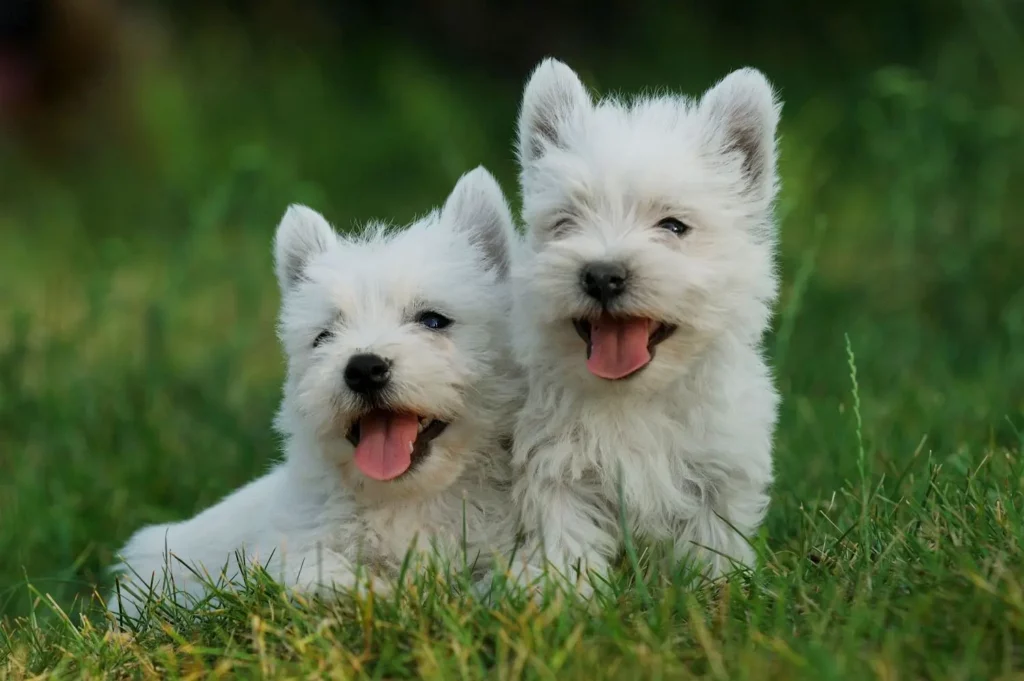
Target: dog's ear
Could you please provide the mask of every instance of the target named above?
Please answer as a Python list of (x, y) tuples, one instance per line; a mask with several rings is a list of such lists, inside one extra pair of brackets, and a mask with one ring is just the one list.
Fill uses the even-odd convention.
[(525, 166), (543, 155), (547, 148), (561, 146), (565, 123), (580, 113), (589, 110), (592, 105), (591, 96), (575, 72), (565, 64), (555, 59), (547, 58), (538, 65), (531, 75), (525, 89), (519, 116), (518, 154), (521, 165)]
[(277, 229), (274, 244), (276, 274), (282, 291), (290, 289), (301, 279), (304, 269), (312, 257), (327, 250), (337, 239), (337, 235), (323, 216), (317, 212), (305, 206), (294, 204), (288, 207)]
[(716, 153), (738, 154), (746, 184), (745, 191), (759, 200), (773, 198), (776, 187), (776, 133), (781, 111), (781, 104), (773, 87), (764, 74), (754, 68), (743, 68), (729, 74), (710, 89), (703, 97), (699, 106), (705, 118), (708, 141)]
[(472, 244), (478, 249), (488, 267), (494, 270), (502, 280), (507, 277), (510, 267), (511, 249), (516, 236), (511, 214), (504, 195), (497, 181), (482, 165), (460, 177), (442, 210), (443, 219), (450, 222), (455, 229), (468, 235)]

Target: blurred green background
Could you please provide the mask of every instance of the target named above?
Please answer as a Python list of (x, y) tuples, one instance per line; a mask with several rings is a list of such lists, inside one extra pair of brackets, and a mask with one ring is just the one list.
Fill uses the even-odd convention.
[[(92, 37), (60, 52), (69, 29), (34, 19), (0, 35), (0, 84), (14, 57), (82, 85), (65, 98), (55, 77), (47, 97), (0, 100), (0, 235), (0, 616), (25, 614), (34, 598), (27, 581), (65, 606), (91, 594), (120, 544), (142, 524), (186, 517), (265, 469), (279, 450), (270, 426), (284, 366), (273, 334), (278, 298), (271, 269), (270, 240), (287, 203), (307, 202), (344, 230), (376, 216), (405, 222), (440, 202), (461, 173), (482, 162), (496, 174), (517, 204), (513, 133), (519, 96), (529, 70), (543, 55), (559, 56), (600, 93), (664, 89), (698, 94), (731, 69), (752, 64), (770, 75), (785, 101), (782, 128), (781, 261), (785, 284), (769, 346), (784, 399), (778, 442), (778, 482), (767, 528), (770, 545), (797, 541), (798, 515), (825, 504), (856, 469), (845, 333), (855, 352), (871, 473), (890, 481), (923, 449), (949, 469), (969, 471), (987, 444), (1019, 448), (1024, 420), (1024, 73), (1022, 3), (1007, 0), (868, 2), (842, 7), (810, 2), (682, 2), (430, 3), (180, 2), (123, 10), (94, 0)], [(58, 66), (94, 51), (96, 68), (77, 76)], [(69, 121), (74, 133), (61, 138), (40, 121)], [(116, 67), (99, 49), (117, 46)]]

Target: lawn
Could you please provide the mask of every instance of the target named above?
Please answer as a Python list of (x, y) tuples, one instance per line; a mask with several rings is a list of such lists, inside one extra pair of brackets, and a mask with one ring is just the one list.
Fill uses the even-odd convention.
[[(491, 608), (462, 593), (459, 575), (424, 575), (398, 596), (323, 604), (290, 602), (265, 578), (203, 613), (161, 610), (159, 624), (134, 636), (112, 631), (97, 599), (109, 592), (105, 569), (124, 540), (142, 524), (184, 518), (264, 471), (280, 452), (271, 425), (284, 365), (273, 333), (278, 300), (269, 252), (273, 229), (288, 202), (307, 201), (343, 229), (377, 216), (406, 221), (440, 201), (461, 171), (486, 162), (514, 198), (513, 119), (520, 86), (399, 53), (375, 60), (373, 70), (326, 69), (318, 55), (259, 49), (218, 33), (149, 73), (136, 107), (151, 145), (143, 170), (113, 152), (77, 159), (56, 170), (0, 153), (0, 672), (0, 678), (22, 679), (45, 673), (86, 677), (302, 676), (387, 679), (418, 678), (1012, 679), (1024, 676), (1024, 240), (1020, 184), (1024, 177), (1024, 110), (1015, 86), (1024, 68), (981, 38), (964, 38), (954, 59), (866, 71), (858, 82), (822, 88), (797, 67), (776, 75), (787, 101), (782, 132), (781, 264), (785, 285), (767, 345), (784, 400), (776, 442), (777, 479), (769, 518), (756, 542), (764, 566), (725, 583), (693, 586), (645, 546), (623, 563), (610, 595), (592, 606), (556, 594), (539, 607), (512, 594)], [(716, 62), (682, 74), (670, 68), (580, 68), (601, 90), (662, 85), (697, 91), (733, 65)]]

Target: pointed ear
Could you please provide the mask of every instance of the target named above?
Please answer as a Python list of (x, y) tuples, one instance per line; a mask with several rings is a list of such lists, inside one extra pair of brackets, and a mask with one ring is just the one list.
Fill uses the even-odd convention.
[(574, 116), (591, 108), (593, 100), (576, 73), (563, 62), (549, 58), (542, 61), (533, 72), (524, 91), (519, 118), (518, 154), (521, 165), (526, 165), (542, 156), (546, 148), (562, 146), (565, 123)]
[(488, 268), (493, 268), (501, 279), (507, 278), (510, 267), (512, 242), (516, 237), (511, 214), (501, 188), (493, 176), (482, 166), (464, 174), (458, 181), (442, 210), (442, 216), (459, 231), (468, 235), (472, 244), (479, 250)]
[(289, 206), (278, 227), (274, 242), (275, 266), (277, 277), (282, 291), (290, 289), (301, 279), (304, 269), (312, 257), (325, 251), (337, 241), (337, 235), (329, 224), (321, 214), (305, 206), (294, 204)]
[(729, 74), (709, 90), (701, 99), (700, 108), (707, 122), (710, 141), (718, 152), (739, 154), (748, 193), (760, 199), (768, 199), (774, 196), (776, 181), (776, 133), (781, 111), (781, 104), (771, 84), (761, 71), (751, 68), (743, 68)]

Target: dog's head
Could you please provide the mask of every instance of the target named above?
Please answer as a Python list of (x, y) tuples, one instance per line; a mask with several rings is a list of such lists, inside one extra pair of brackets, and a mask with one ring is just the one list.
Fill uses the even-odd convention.
[(288, 359), (288, 375), (279, 426), (289, 438), (301, 440), (306, 446), (292, 446), (291, 453), (317, 451), (335, 461), (354, 486), (389, 494), (401, 491), (436, 491), (450, 485), (464, 469), (468, 456), (496, 442), (509, 419), (507, 401), (512, 398), (502, 326), (509, 309), (507, 281), (511, 240), (515, 238), (509, 210), (497, 182), (482, 167), (461, 177), (443, 208), (399, 231), (371, 224), (361, 237), (338, 236), (321, 215), (305, 207), (290, 207), (278, 228), (275, 245), (277, 274), (283, 297), (279, 330)]
[(774, 259), (775, 226), (772, 210), (777, 187), (775, 138), (780, 106), (768, 81), (755, 69), (743, 69), (730, 74), (697, 100), (679, 96), (640, 97), (630, 101), (611, 99), (594, 101), (575, 73), (560, 61), (546, 60), (537, 67), (526, 86), (519, 121), (519, 150), (524, 216), (529, 232), (529, 251), (514, 273), (520, 301), (531, 330), (534, 360), (543, 356), (548, 369), (591, 384), (631, 378), (629, 385), (659, 386), (679, 375), (690, 359), (723, 333), (749, 338), (760, 337), (766, 327), (777, 288)]

